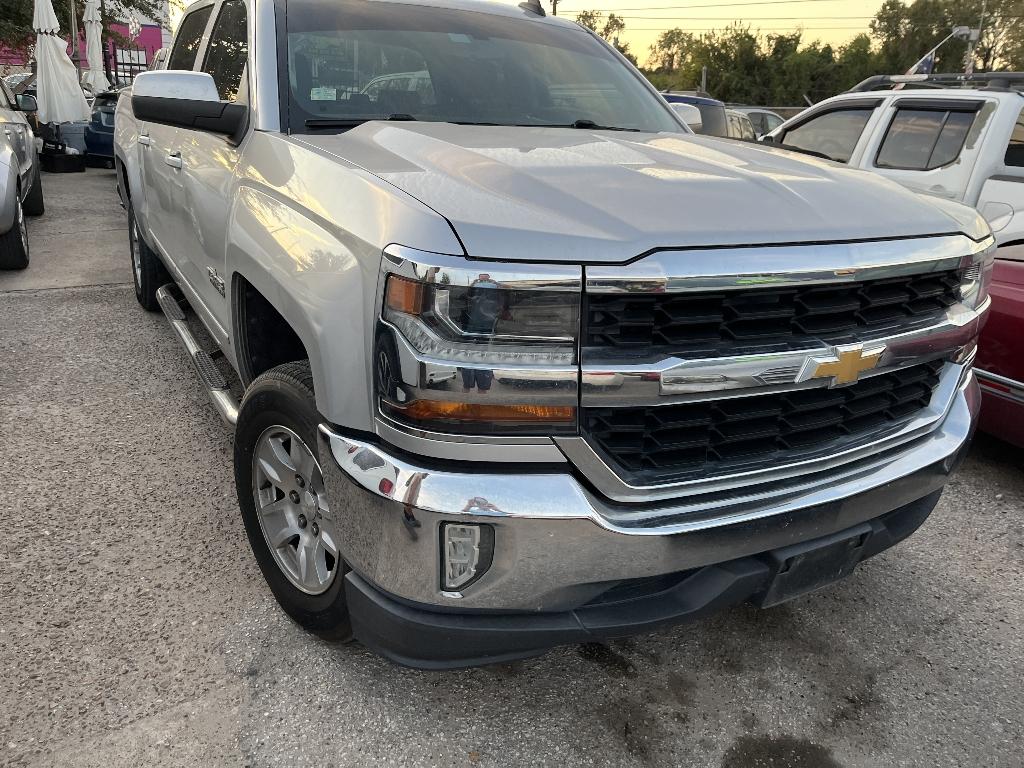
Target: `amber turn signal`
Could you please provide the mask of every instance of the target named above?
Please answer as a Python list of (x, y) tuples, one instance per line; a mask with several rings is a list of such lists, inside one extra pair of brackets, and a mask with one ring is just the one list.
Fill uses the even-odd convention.
[(425, 290), (424, 284), (398, 275), (390, 275), (387, 282), (386, 295), (386, 306), (395, 311), (413, 315), (419, 315), (423, 309)]
[(534, 422), (559, 423), (575, 421), (575, 408), (570, 406), (510, 405), (471, 403), (431, 400), (417, 400), (404, 405), (388, 403), (390, 408), (415, 421), (449, 420), (488, 422)]

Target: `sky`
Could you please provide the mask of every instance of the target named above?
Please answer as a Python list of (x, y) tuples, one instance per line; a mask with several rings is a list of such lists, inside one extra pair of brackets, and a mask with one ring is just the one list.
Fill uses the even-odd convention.
[[(844, 43), (859, 33), (868, 31), (868, 23), (882, 4), (882, 0), (734, 0), (575, 0), (559, 0), (557, 14), (572, 19), (582, 10), (597, 10), (622, 16), (626, 23), (625, 39), (642, 65), (646, 60), (650, 46), (662, 31), (676, 27), (695, 33), (724, 28), (736, 20), (767, 32), (791, 32), (801, 27), (804, 31), (806, 41), (817, 39), (835, 45)], [(546, 9), (550, 11), (552, 0), (542, 0)]]

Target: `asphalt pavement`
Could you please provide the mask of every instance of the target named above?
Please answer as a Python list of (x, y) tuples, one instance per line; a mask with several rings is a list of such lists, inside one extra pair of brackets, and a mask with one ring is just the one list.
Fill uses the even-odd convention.
[(237, 509), (231, 471), (231, 436), (207, 401), (163, 317), (142, 311), (131, 289), (125, 218), (117, 203), (113, 171), (89, 170), (86, 174), (44, 175), (47, 214), (30, 222), (32, 264), (22, 273), (0, 273), (0, 507), (0, 764), (19, 766), (722, 766), (728, 768), (763, 766), (1024, 766), (1024, 453), (981, 437), (929, 521), (908, 541), (861, 566), (847, 581), (768, 611), (739, 606), (711, 619), (620, 642), (562, 648), (528, 662), (457, 672), (427, 673), (402, 669), (356, 645), (329, 645), (303, 632), (277, 608), (250, 554)]

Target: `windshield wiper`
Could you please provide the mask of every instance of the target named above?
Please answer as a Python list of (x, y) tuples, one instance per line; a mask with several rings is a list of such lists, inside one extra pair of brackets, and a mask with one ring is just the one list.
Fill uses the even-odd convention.
[(569, 124), (519, 124), (523, 127), (567, 128), (591, 130), (623, 131), (632, 132), (644, 132), (643, 129), (601, 125), (589, 119), (579, 119)]
[(405, 113), (393, 113), (386, 116), (375, 116), (344, 118), (311, 118), (304, 121), (307, 128), (349, 128), (359, 126), (366, 122), (379, 120), (388, 121), (416, 121), (417, 119), (413, 115)]

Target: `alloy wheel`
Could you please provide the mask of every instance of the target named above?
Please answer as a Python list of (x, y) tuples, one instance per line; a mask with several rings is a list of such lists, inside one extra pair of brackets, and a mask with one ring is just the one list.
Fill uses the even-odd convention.
[(270, 426), (260, 435), (253, 456), (252, 488), (261, 529), (277, 565), (292, 584), (304, 593), (315, 595), (323, 593), (332, 585), (341, 566), (335, 522), (326, 497), (321, 469), (313, 453), (296, 433), (284, 426)]

